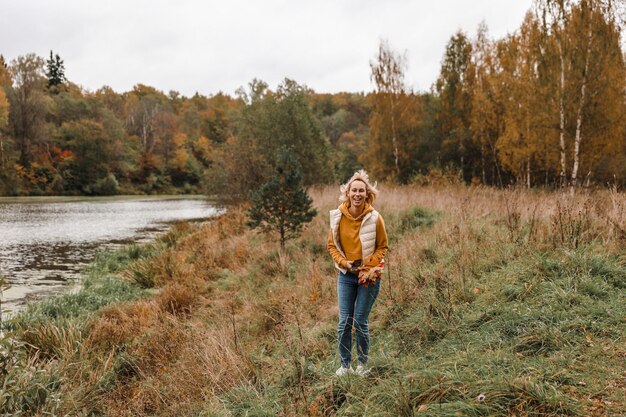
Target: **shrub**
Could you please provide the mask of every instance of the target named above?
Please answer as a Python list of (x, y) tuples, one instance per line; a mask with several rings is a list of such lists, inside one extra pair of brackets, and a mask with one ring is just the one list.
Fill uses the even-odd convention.
[(432, 226), (438, 217), (437, 213), (421, 207), (415, 207), (401, 214), (400, 219), (400, 229), (402, 233), (413, 231), (419, 228)]
[(98, 180), (93, 184), (84, 187), (85, 194), (98, 195), (114, 195), (118, 194), (119, 184), (114, 174), (110, 173), (105, 177)]

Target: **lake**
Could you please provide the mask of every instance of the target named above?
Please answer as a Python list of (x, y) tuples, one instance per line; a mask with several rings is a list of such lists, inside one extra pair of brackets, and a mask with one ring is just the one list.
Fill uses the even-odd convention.
[(172, 223), (178, 221), (207, 219), (220, 213), (205, 199), (198, 197), (132, 197), (67, 198), (61, 197), (0, 197), (0, 274), (11, 287), (2, 291), (2, 310), (18, 311), (30, 302), (61, 292), (70, 290), (79, 286), (81, 270), (94, 259), (97, 252), (114, 249), (126, 244), (148, 241), (167, 230)]

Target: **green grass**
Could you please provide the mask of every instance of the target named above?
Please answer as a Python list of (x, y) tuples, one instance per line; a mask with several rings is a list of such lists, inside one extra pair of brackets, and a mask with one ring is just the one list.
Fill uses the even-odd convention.
[(158, 251), (157, 247), (153, 245), (140, 246), (136, 245), (131, 245), (117, 251), (98, 254), (94, 262), (84, 271), (80, 289), (77, 293), (60, 295), (40, 303), (31, 304), (21, 313), (6, 324), (9, 329), (25, 329), (43, 323), (48, 323), (62, 324), (68, 321), (84, 319), (92, 313), (111, 303), (129, 301), (146, 294), (137, 284), (120, 277), (118, 272), (135, 262), (139, 262), (150, 257)]
[[(574, 249), (527, 247), (518, 242), (492, 241), (499, 231), (487, 228), (464, 242), (469, 252), (483, 255), (466, 260), (467, 273), (463, 281), (456, 260), (460, 253), (456, 243), (433, 246), (420, 256), (424, 261), (413, 272), (415, 286), (420, 288), (415, 297), (399, 297), (393, 302), (381, 295), (372, 315), (372, 374), (366, 379), (353, 376), (338, 379), (332, 376), (337, 363), (333, 356), (334, 332), (332, 328), (327, 346), (331, 350), (330, 357), (308, 361), (306, 345), (301, 348), (304, 378), (296, 379), (293, 372), (283, 372), (271, 389), (250, 395), (240, 402), (224, 397), (225, 415), (246, 415), (252, 397), (260, 410), (291, 395), (294, 410), (314, 410), (317, 415), (357, 416), (584, 416), (593, 396), (624, 409), (623, 397), (600, 394), (607, 381), (619, 382), (623, 358), (611, 354), (624, 347), (626, 331), (625, 258), (607, 253), (601, 243), (591, 242)], [(391, 219), (400, 229), (422, 227), (416, 219), (427, 217), (412, 209), (403, 219)], [(288, 352), (275, 347), (277, 353), (270, 360), (277, 360)], [(410, 289), (411, 278), (407, 278), (401, 289)]]
[(441, 214), (421, 207), (415, 207), (405, 212), (401, 213), (400, 218), (400, 230), (404, 233), (414, 231), (420, 228), (426, 228), (432, 226)]
[(0, 415), (34, 415), (45, 406), (49, 415), (56, 415), (57, 406), (63, 402), (59, 389), (67, 373), (68, 364), (57, 361), (57, 359), (75, 356), (86, 336), (91, 316), (103, 307), (111, 304), (133, 300), (149, 294), (134, 283), (122, 278), (118, 273), (134, 262), (149, 258), (160, 251), (158, 245), (131, 245), (117, 251), (98, 254), (94, 262), (84, 271), (81, 289), (77, 293), (61, 295), (42, 302), (29, 305), (25, 310), (9, 321), (4, 323), (5, 332), (0, 341), (0, 372), (2, 383), (0, 387)]
[[(603, 241), (595, 237), (562, 242), (512, 233), (505, 222), (489, 218), (449, 221), (444, 213), (415, 208), (384, 215), (394, 241), (381, 292), (369, 320), (372, 339), (369, 377), (336, 377), (336, 317), (328, 313), (335, 273), (329, 263), (318, 260), (326, 256), (322, 241), (310, 234), (289, 243), (285, 259), (274, 247), (258, 248), (264, 241), (256, 235), (245, 241), (254, 250), (242, 250), (241, 263), (219, 265), (209, 274), (207, 302), (222, 306), (204, 310), (208, 330), (214, 325), (227, 327), (245, 376), (224, 375), (235, 383), (221, 385), (188, 407), (187, 415), (204, 416), (554, 416), (626, 416), (626, 402), (623, 389), (626, 322), (626, 258), (619, 248), (609, 251)], [(174, 250), (188, 231), (183, 226), (155, 244), (101, 255), (87, 272), (83, 289), (78, 294), (63, 296), (29, 309), (13, 322), (20, 338), (4, 340), (0, 369), (4, 383), (0, 412), (28, 415), (43, 406), (48, 413), (67, 409), (57, 392), (76, 368), (85, 373), (103, 363), (110, 364), (97, 382), (84, 388), (86, 397), (126, 388), (144, 392), (157, 392), (164, 405), (180, 381), (168, 373), (169, 384), (155, 386), (145, 360), (159, 362), (150, 356), (132, 356), (128, 347), (165, 339), (147, 332), (88, 358), (80, 357), (78, 343), (85, 339), (90, 316), (107, 304), (132, 300), (154, 293), (153, 261), (165, 250)], [(196, 241), (185, 242), (195, 257), (167, 256), (171, 262), (198, 262), (203, 259)], [(176, 404), (168, 404), (159, 411), (145, 411), (138, 415), (175, 415)], [(174, 325), (164, 316), (159, 318), (159, 329)], [(175, 366), (180, 358), (174, 357), (165, 366)], [(104, 411), (95, 407), (84, 414)], [(318, 280), (312, 288), (308, 280)], [(120, 279), (121, 270), (128, 279)]]

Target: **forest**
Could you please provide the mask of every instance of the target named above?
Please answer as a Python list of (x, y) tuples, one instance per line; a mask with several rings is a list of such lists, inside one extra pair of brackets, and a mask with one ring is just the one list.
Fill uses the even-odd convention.
[(483, 23), (472, 36), (460, 30), (451, 36), (442, 55), (440, 74), (429, 91), (415, 91), (404, 82), (409, 69), (404, 55), (383, 39), (370, 60), (372, 92), (317, 93), (298, 81), (287, 78), (274, 88), (256, 78), (232, 96), (224, 93), (186, 97), (175, 91), (166, 93), (138, 82), (131, 91), (119, 93), (107, 86), (90, 92), (66, 78), (64, 60), (52, 50), (47, 58), (28, 53), (8, 62), (0, 57), (0, 195), (94, 195), (183, 193), (208, 194), (236, 201), (245, 199), (271, 175), (279, 148), (290, 147), (301, 166), (305, 185), (330, 183), (345, 180), (356, 168), (364, 167), (378, 180), (400, 183), (458, 182), (504, 187), (601, 187), (626, 185), (625, 57), (621, 35), (624, 28), (624, 11), (618, 2), (596, 0), (570, 1), (536, 0), (516, 32), (494, 40)]

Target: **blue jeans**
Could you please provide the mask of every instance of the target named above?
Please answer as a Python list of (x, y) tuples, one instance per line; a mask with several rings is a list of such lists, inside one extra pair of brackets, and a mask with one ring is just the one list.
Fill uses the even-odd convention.
[(353, 322), (356, 332), (356, 339), (358, 362), (363, 365), (367, 364), (370, 338), (369, 336), (368, 317), (370, 312), (380, 290), (380, 279), (377, 280), (375, 284), (370, 284), (367, 288), (363, 285), (358, 285), (358, 276), (349, 272), (345, 274), (340, 272), (338, 278), (337, 290), (339, 310), (338, 333), (338, 348), (341, 360), (342, 367), (350, 367), (352, 350), (352, 332)]

